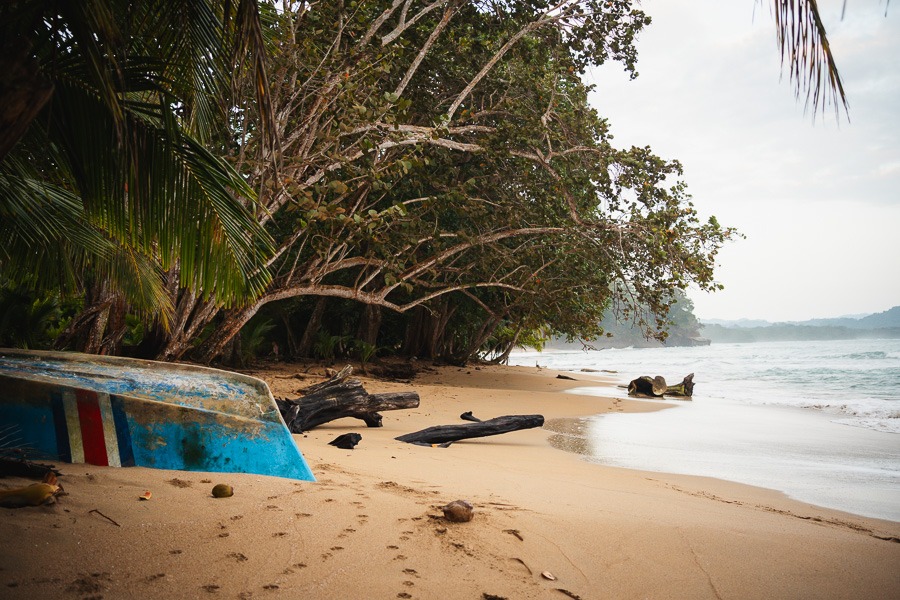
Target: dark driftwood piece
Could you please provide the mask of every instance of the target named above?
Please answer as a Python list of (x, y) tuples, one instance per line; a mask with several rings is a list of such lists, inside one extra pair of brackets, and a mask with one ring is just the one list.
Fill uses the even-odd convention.
[(478, 418), (473, 415), (472, 411), (468, 411), (460, 414), (460, 419), (473, 422), (482, 422), (482, 420)]
[(638, 396), (661, 397), (665, 395), (690, 398), (692, 395), (694, 385), (693, 380), (694, 374), (692, 373), (684, 377), (683, 381), (675, 385), (667, 385), (665, 380), (661, 375), (654, 378), (645, 376), (632, 380), (628, 386), (628, 394), (632, 396)]
[(424, 444), (428, 445), (448, 443), (466, 439), (490, 436), (525, 429), (540, 427), (545, 423), (542, 415), (512, 415), (503, 416), (476, 423), (434, 426), (422, 430), (397, 437), (396, 440), (415, 444)]
[(631, 381), (628, 386), (628, 395), (638, 395), (658, 397), (662, 396), (665, 392), (667, 386), (663, 377), (659, 376), (652, 378), (648, 376), (643, 376)]
[(361, 434), (355, 433), (349, 433), (340, 435), (328, 444), (344, 449), (352, 449), (360, 442), (362, 438)]
[(329, 380), (303, 389), (299, 399), (277, 399), (276, 402), (287, 425), (292, 433), (302, 433), (326, 422), (345, 417), (351, 417), (363, 420), (368, 427), (382, 427), (382, 416), (379, 411), (415, 408), (419, 406), (419, 395), (414, 392), (399, 392), (379, 394), (368, 394), (359, 380), (349, 378), (353, 368), (347, 366)]
[(49, 465), (37, 463), (21, 459), (0, 457), (0, 477), (13, 476), (31, 478), (40, 480), (49, 472), (59, 475), (62, 473), (53, 465)]
[(667, 386), (665, 395), (688, 397), (692, 397), (693, 388), (694, 386), (693, 382), (694, 372), (684, 377), (681, 383), (674, 385)]

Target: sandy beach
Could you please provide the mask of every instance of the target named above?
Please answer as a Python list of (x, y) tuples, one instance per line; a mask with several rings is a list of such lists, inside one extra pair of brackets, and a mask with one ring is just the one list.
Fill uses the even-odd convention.
[[(572, 418), (612, 411), (655, 410), (656, 404), (563, 393), (573, 387), (613, 385), (616, 381), (594, 374), (578, 375), (578, 381), (557, 379), (555, 370), (520, 367), (425, 368), (409, 383), (361, 377), (370, 392), (417, 390), (422, 400), (419, 409), (384, 413), (384, 428), (369, 429), (359, 420), (342, 419), (294, 437), (318, 479), (315, 484), (260, 476), (61, 464), (61, 482), (67, 494), (48, 507), (0, 510), (0, 598), (332, 598), (336, 599), (725, 598), (900, 598), (900, 523), (861, 517), (797, 502), (775, 491), (709, 479), (603, 467), (552, 447), (548, 439), (576, 423)], [(433, 425), (457, 423), (466, 410), (484, 419), (507, 414), (544, 414), (546, 427), (457, 443), (448, 448), (419, 447), (395, 441), (396, 436)], [(277, 363), (252, 373), (268, 382), (275, 396), (297, 396), (296, 390), (322, 380), (323, 368)], [(438, 507), (461, 498), (476, 506), (471, 523), (447, 523)], [(363, 441), (352, 451), (327, 445), (337, 434), (359, 432)], [(232, 498), (214, 499), (209, 490), (222, 481), (236, 490)], [(25, 480), (0, 480), (1, 489), (22, 485)], [(153, 498), (143, 502), (138, 496), (149, 489)]]

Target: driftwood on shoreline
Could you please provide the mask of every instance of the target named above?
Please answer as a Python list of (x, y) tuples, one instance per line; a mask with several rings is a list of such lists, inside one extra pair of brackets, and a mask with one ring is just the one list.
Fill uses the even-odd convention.
[(540, 427), (544, 424), (544, 419), (542, 415), (509, 415), (483, 421), (464, 424), (434, 426), (415, 432), (398, 436), (396, 440), (419, 445), (433, 445), (448, 444), (460, 440), (497, 435), (519, 430)]
[(301, 390), (301, 397), (294, 399), (275, 399), (280, 411), (291, 433), (302, 433), (324, 423), (345, 417), (351, 417), (363, 420), (368, 427), (382, 427), (382, 416), (379, 411), (417, 408), (419, 404), (419, 395), (414, 392), (400, 392), (377, 394), (368, 394), (359, 380), (349, 378), (353, 368), (348, 365), (333, 377), (324, 382), (310, 386)]
[(647, 376), (643, 376), (633, 380), (629, 384), (627, 389), (629, 396), (660, 397), (664, 395), (687, 398), (692, 398), (694, 384), (693, 382), (694, 372), (684, 377), (681, 383), (674, 385), (667, 385), (665, 379), (661, 376), (657, 376), (653, 378)]

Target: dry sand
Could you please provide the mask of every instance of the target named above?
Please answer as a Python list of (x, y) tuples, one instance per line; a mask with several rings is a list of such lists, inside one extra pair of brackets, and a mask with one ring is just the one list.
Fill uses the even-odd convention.
[[(549, 430), (531, 430), (457, 443), (446, 449), (421, 447), (395, 442), (395, 436), (436, 424), (459, 423), (459, 414), (470, 409), (478, 417), (540, 413), (557, 429), (572, 422), (558, 419), (622, 410), (647, 410), (651, 404), (566, 394), (563, 390), (587, 383), (555, 379), (556, 372), (532, 368), (476, 367), (426, 370), (408, 384), (362, 378), (369, 392), (415, 390), (422, 396), (419, 410), (385, 413), (383, 429), (366, 429), (360, 421), (344, 419), (295, 438), (319, 480), (315, 484), (257, 476), (62, 465), (61, 482), (68, 494), (53, 506), (0, 511), (0, 598), (312, 598), (357, 599), (702, 598), (900, 598), (900, 523), (874, 520), (796, 502), (776, 492), (709, 479), (649, 473), (598, 466), (549, 446)], [(276, 396), (296, 396), (295, 389), (319, 381), (312, 374), (302, 381), (291, 377), (300, 367), (282, 364), (255, 374), (268, 381)], [(443, 521), (439, 505), (461, 498), (475, 504), (475, 520), (460, 525)], [(361, 432), (362, 443), (352, 452), (327, 445), (338, 433)], [(234, 485), (234, 497), (215, 500), (209, 490), (219, 481)], [(147, 489), (154, 494), (149, 502), (137, 499)], [(2, 489), (23, 482), (2, 480)]]

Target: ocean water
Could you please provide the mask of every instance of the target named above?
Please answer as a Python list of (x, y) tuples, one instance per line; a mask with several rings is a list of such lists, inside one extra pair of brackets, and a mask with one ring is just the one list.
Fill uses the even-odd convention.
[[(645, 413), (609, 413), (585, 419), (582, 429), (589, 459), (614, 466), (714, 477), (778, 490), (806, 502), (868, 516), (900, 521), (900, 340), (845, 340), (833, 341), (721, 344), (692, 348), (618, 349), (591, 351), (518, 352), (510, 357), (510, 364), (547, 367), (577, 373), (584, 369), (608, 371), (623, 384), (640, 375), (663, 375), (669, 383), (676, 383), (689, 373), (695, 373), (694, 398), (689, 402), (650, 400), (646, 402), (673, 405), (676, 409)], [(571, 392), (626, 397), (625, 390), (586, 386)]]

